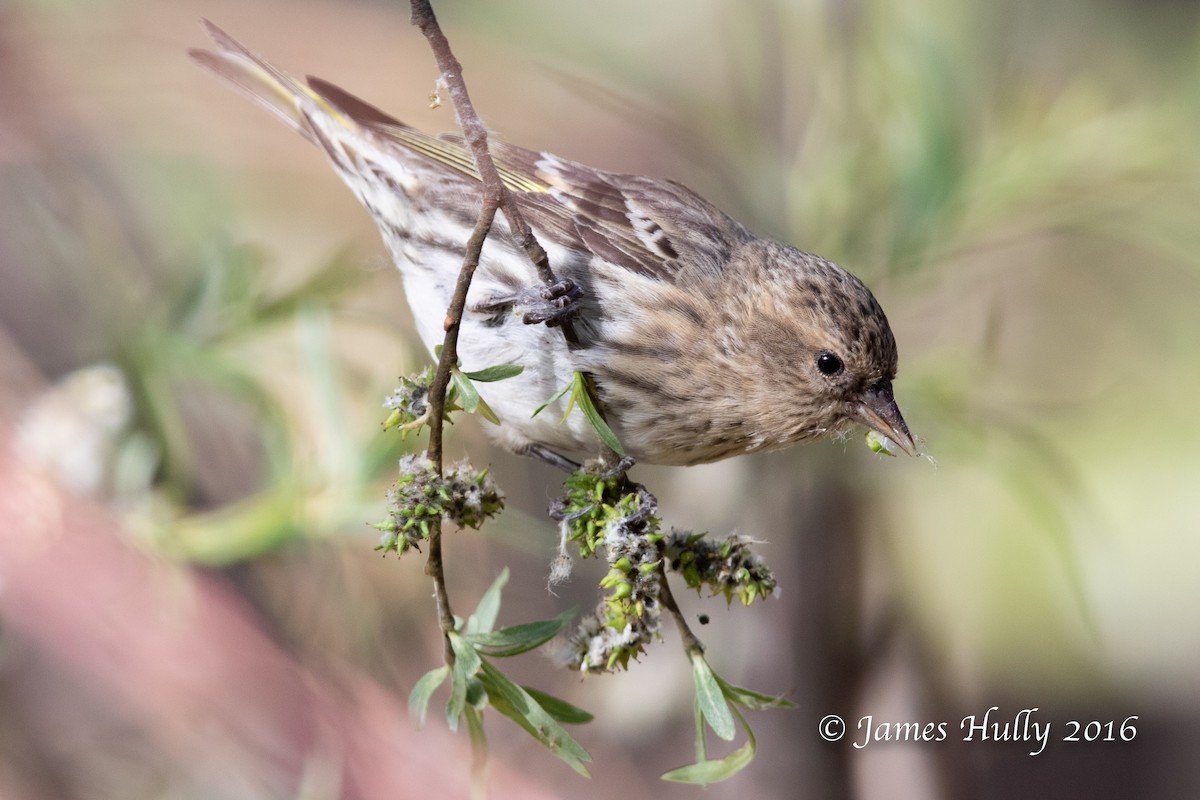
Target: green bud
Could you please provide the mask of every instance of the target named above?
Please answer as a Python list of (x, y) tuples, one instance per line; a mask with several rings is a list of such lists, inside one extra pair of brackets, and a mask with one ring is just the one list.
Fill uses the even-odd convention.
[(866, 442), (869, 448), (873, 452), (892, 457), (896, 457), (896, 445), (887, 437), (873, 430), (869, 430), (866, 434)]

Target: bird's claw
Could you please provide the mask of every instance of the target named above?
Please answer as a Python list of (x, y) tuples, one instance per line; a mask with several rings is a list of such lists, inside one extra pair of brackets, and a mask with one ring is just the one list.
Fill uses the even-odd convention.
[(582, 290), (570, 279), (562, 279), (554, 283), (542, 285), (525, 293), (521, 299), (522, 319), (525, 324), (545, 324), (549, 327), (556, 327), (577, 314), (581, 306)]

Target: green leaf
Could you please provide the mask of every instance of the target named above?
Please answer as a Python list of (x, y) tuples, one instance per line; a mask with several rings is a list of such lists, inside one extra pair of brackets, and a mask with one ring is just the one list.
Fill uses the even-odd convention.
[(451, 369), (451, 375), (452, 383), (457, 392), (457, 398), (463, 410), (469, 413), (475, 413), (482, 399), (470, 379), (457, 369)]
[(730, 684), (719, 676), (715, 677), (723, 693), (728, 701), (742, 706), (751, 710), (764, 710), (776, 708), (794, 708), (795, 704), (784, 697), (764, 694)]
[(572, 401), (578, 404), (581, 410), (604, 444), (620, 456), (626, 455), (619, 440), (602, 416), (594, 404), (583, 373), (576, 371), (574, 380), (572, 396)]
[(514, 377), (520, 374), (524, 371), (524, 366), (515, 364), (506, 364), (488, 367), (482, 370), (466, 372), (464, 374), (473, 381), (488, 382), (494, 382)]
[(715, 675), (701, 654), (697, 652), (691, 654), (697, 702), (704, 717), (716, 735), (729, 742), (735, 734), (734, 720), (731, 711)]
[(479, 414), (485, 419), (495, 425), (500, 425), (501, 421), (492, 408), (480, 396), (478, 410)]
[(434, 692), (445, 680), (450, 672), (450, 667), (443, 665), (428, 672), (417, 681), (410, 694), (408, 704), (410, 718), (414, 721), (417, 728), (423, 727), (429, 703)]
[(696, 764), (708, 760), (704, 716), (701, 711), (698, 697), (696, 697), (693, 704), (694, 708), (694, 717), (695, 733), (694, 743), (696, 758)]
[(472, 677), (468, 683), (465, 704), (465, 709), (474, 709), (481, 712), (487, 707), (488, 698), (485, 690), (480, 680), (476, 677)]
[(486, 660), (481, 660), (480, 679), (488, 693), (489, 699), (497, 711), (511, 719), (576, 771), (586, 777), (591, 777), (584, 763), (591, 761), (590, 756), (526, 690), (512, 682)]
[(670, 771), (661, 776), (662, 780), (694, 784), (706, 785), (722, 781), (731, 777), (746, 767), (754, 758), (756, 751), (756, 740), (741, 714), (734, 708), (734, 712), (747, 734), (747, 742), (729, 755), (722, 759), (706, 760)]
[(466, 623), (465, 632), (469, 639), (473, 635), (491, 633), (500, 609), (502, 591), (509, 579), (509, 569), (505, 567), (485, 592), (478, 603), (477, 607)]
[(573, 608), (552, 619), (519, 624), (494, 632), (483, 632), (466, 635), (467, 640), (477, 647), (483, 649), (485, 655), (492, 657), (507, 657), (526, 652), (540, 646), (558, 634), (570, 621), (574, 615)]
[(474, 780), (478, 785), (482, 785), (488, 750), (486, 737), (483, 725), (483, 715), (481, 711), (469, 706), (464, 710), (467, 723), (472, 753), (472, 774)]
[(556, 393), (548, 400), (537, 408), (531, 416), (531, 418), (535, 417), (550, 405), (559, 400), (571, 390), (574, 384), (571, 383)]
[(467, 703), (468, 690), (471, 679), (480, 668), (481, 660), (479, 655), (472, 645), (456, 632), (449, 632), (448, 637), (456, 659), (451, 672), (451, 694), (447, 707), (447, 723), (451, 731), (457, 731), (459, 722)]
[(553, 718), (557, 721), (564, 724), (582, 724), (590, 722), (595, 718), (591, 713), (568, 702), (530, 687), (524, 685), (522, 688)]

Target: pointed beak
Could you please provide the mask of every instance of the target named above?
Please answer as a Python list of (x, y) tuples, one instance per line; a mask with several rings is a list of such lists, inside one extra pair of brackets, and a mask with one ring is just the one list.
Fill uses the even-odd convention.
[(914, 456), (918, 454), (915, 442), (904, 420), (894, 397), (890, 381), (877, 384), (863, 393), (861, 401), (853, 411), (855, 418), (869, 428), (886, 437), (900, 447), (907, 455)]

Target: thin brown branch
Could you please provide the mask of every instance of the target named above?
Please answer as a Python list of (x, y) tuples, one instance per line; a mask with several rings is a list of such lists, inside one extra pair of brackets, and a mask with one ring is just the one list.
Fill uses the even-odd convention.
[[(467, 243), (463, 262), (444, 325), (446, 331), (441, 352), (430, 391), (430, 439), (428, 455), (440, 477), (443, 471), (444, 408), (451, 371), (457, 364), (457, 343), (468, 290), (497, 210), (495, 203), (485, 200), (476, 226)], [(444, 635), (454, 629), (453, 613), (450, 605), (446, 586), (441, 544), (442, 525), (439, 518), (431, 525), (425, 573), (433, 579), (439, 623)], [(454, 657), (448, 636), (444, 640), (444, 656), (447, 664), (453, 662)]]
[(682, 645), (687, 655), (700, 654), (704, 652), (704, 645), (691, 629), (676, 602), (671, 591), (665, 567), (666, 561), (665, 554), (660, 544), (660, 560), (658, 573), (660, 584), (660, 592), (659, 599), (662, 604), (671, 614), (680, 634)]
[[(411, 0), (412, 23), (419, 28), (428, 41), (449, 92), (459, 125), (473, 154), (483, 186), (483, 201), (478, 221), (465, 249), (464, 258), (444, 324), (445, 336), (430, 393), (430, 437), (428, 455), (440, 477), (443, 471), (444, 407), (452, 369), (458, 365), (457, 342), (469, 288), (498, 208), (507, 192), (488, 150), (486, 128), (475, 112), (461, 74), (462, 69), (438, 23), (428, 0)], [(433, 579), (439, 623), (444, 635), (444, 661), (453, 664), (454, 656), (449, 637), (455, 626), (447, 590), (441, 543), (442, 526), (439, 519), (431, 527), (425, 572)]]

